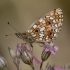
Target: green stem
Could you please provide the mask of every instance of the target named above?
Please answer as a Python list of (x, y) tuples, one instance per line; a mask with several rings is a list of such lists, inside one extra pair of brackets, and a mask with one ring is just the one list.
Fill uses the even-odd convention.
[(32, 69), (32, 70), (36, 70), (35, 69), (33, 65), (30, 65)]
[(43, 61), (42, 61), (40, 66), (40, 70), (41, 70), (43, 65)]

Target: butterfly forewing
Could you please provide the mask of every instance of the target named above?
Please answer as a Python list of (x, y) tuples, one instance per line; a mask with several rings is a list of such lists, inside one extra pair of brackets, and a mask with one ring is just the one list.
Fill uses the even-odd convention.
[(58, 9), (55, 9), (44, 16), (42, 17), (38, 20), (33, 23), (30, 27), (30, 28), (26, 30), (27, 33), (31, 33), (30, 34), (33, 38), (35, 41), (44, 42), (48, 42), (52, 41), (57, 37), (59, 32), (61, 29), (63, 18), (62, 19), (63, 15), (62, 11), (59, 7)]

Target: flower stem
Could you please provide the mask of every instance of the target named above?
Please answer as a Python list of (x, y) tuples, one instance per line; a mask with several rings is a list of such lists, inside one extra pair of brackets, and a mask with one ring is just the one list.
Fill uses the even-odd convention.
[(34, 66), (32, 64), (31, 66), (32, 70), (35, 70)]
[(40, 70), (41, 70), (43, 65), (43, 61), (42, 61), (40, 66)]

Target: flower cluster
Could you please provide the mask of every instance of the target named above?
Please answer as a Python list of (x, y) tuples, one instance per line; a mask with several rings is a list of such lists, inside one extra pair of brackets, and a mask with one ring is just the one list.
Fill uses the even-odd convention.
[(32, 68), (34, 70), (33, 59), (37, 64), (41, 64), (41, 62), (33, 55), (33, 51), (31, 46), (29, 45), (31, 44), (25, 43), (21, 44), (17, 44), (17, 50), (15, 52), (9, 47), (8, 46), (9, 51), (14, 63), (15, 63), (15, 64), (17, 68), (17, 70), (21, 70), (19, 68), (19, 63), (20, 63), (19, 59), (20, 59), (26, 64), (30, 65)]
[[(55, 55), (55, 54), (58, 49), (58, 47), (53, 45), (55, 44), (52, 42), (50, 42), (46, 43), (46, 41), (43, 45), (43, 49), (44, 48), (41, 55), (41, 60), (43, 61), (40, 61), (34, 56), (33, 51), (33, 47), (30, 47), (32, 46), (28, 43), (17, 44), (17, 48), (16, 51), (13, 50), (9, 47), (8, 46), (9, 52), (10, 54), (13, 60), (13, 61), (17, 68), (17, 70), (20, 70), (19, 66), (20, 62), (20, 60), (18, 59), (20, 59), (26, 64), (30, 65), (33, 70), (44, 70), (42, 68), (43, 62), (47, 60), (51, 54)], [(34, 68), (33, 61), (40, 65), (39, 69)], [(46, 68), (45, 70), (48, 70), (47, 67), (49, 67), (48, 65)]]
[[(58, 49), (58, 47), (53, 45), (55, 44), (52, 42), (45, 43), (47, 42), (43, 43), (43, 49), (41, 55), (41, 61), (40, 61), (35, 57), (33, 53), (33, 49), (32, 45), (28, 44), (30, 43), (25, 43), (17, 44), (16, 50), (15, 51), (9, 47), (8, 48), (10, 55), (13, 60), (14, 63), (17, 68), (17, 70), (20, 70), (19, 63), (20, 65), (20, 58), (25, 64), (29, 64), (27, 65), (31, 66), (32, 70), (60, 70), (65, 70), (65, 68), (59, 68), (54, 66), (56, 65), (50, 65), (48, 62), (47, 64), (45, 68), (45, 69), (42, 68), (43, 64), (43, 62), (47, 60), (51, 54), (54, 55), (55, 55)], [(8, 65), (5, 59), (5, 57), (4, 59), (1, 55), (0, 57), (0, 70), (9, 70)], [(41, 66), (39, 68), (35, 68), (33, 62), (33, 61), (38, 64)], [(40, 44), (40, 46), (41, 46), (41, 45)]]

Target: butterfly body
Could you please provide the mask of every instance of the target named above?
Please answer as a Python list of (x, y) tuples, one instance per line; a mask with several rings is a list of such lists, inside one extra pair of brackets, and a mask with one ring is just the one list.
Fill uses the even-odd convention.
[(19, 38), (24, 40), (25, 41), (29, 43), (33, 43), (34, 41), (33, 37), (28, 33), (24, 32), (26, 33), (15, 33), (15, 35), (19, 37)]
[[(26, 33), (20, 33), (22, 34), (18, 33), (15, 35), (19, 36), (19, 38), (21, 38), (27, 42), (31, 43), (36, 42), (49, 42), (54, 40), (54, 38), (55, 40), (58, 35), (60, 30), (61, 30), (63, 18), (63, 14), (61, 9), (59, 8), (57, 9), (55, 9), (42, 17), (38, 20), (33, 23), (25, 32)], [(21, 35), (22, 36), (20, 36), (20, 35)]]

